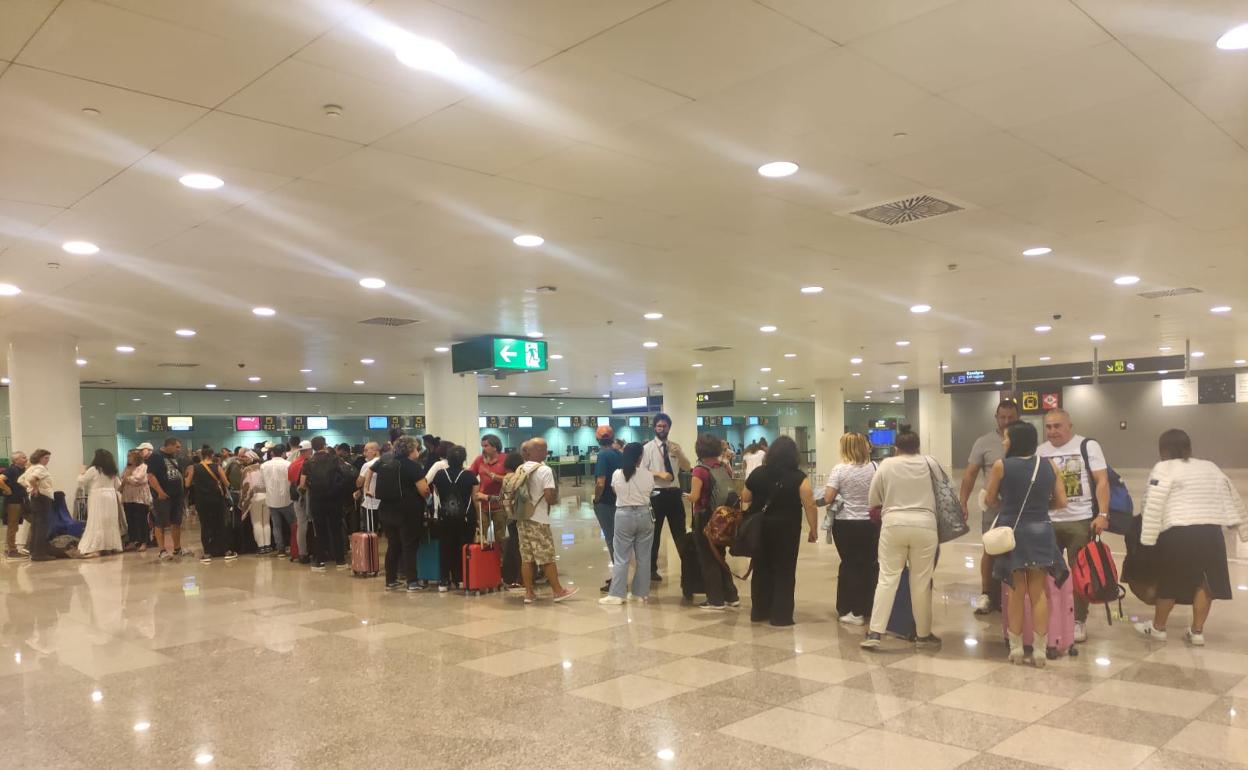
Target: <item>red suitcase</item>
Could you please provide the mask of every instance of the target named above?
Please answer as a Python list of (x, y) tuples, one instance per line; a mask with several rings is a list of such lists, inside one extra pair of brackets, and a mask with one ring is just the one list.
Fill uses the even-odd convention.
[(352, 573), (357, 577), (375, 577), (379, 571), (379, 560), (378, 537), (375, 531), (374, 520), (374, 512), (366, 509), (361, 509), (361, 525), (364, 530), (350, 535), (350, 558)]
[[(1074, 640), (1074, 605), (1073, 580), (1068, 576), (1060, 589), (1056, 584), (1051, 574), (1046, 581), (1046, 592), (1049, 608), (1049, 619), (1046, 652), (1046, 658), (1053, 659), (1065, 655), (1076, 656), (1078, 652)], [(1023, 642), (1025, 646), (1032, 646), (1034, 634), (1030, 596), (1024, 596), (1024, 609)], [(1008, 633), (1008, 616), (1007, 611), (1009, 598), (1007, 588), (1002, 585), (1002, 623), (1003, 633)]]
[(479, 526), (476, 542), (463, 546), (462, 561), (462, 570), (465, 593), (480, 593), (496, 590), (502, 586), (502, 580), (500, 551), (493, 542), (487, 544), (484, 542), (487, 525), (483, 517), (481, 506), (479, 500), (476, 505)]

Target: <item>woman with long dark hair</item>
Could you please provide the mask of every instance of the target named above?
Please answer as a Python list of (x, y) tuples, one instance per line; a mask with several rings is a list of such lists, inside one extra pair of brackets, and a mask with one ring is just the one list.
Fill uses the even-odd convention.
[(438, 503), (437, 515), (440, 524), (441, 568), (442, 573), (438, 591), (445, 592), (452, 586), (459, 589), (464, 580), (462, 559), (463, 547), (471, 542), (477, 525), (475, 502), (479, 484), (476, 474), (465, 468), (467, 453), (464, 446), (441, 442), (438, 450), (445, 448), (445, 466), (436, 472), (431, 483), (436, 492)]
[(753, 561), (753, 575), (751, 585), (751, 620), (755, 622), (768, 621), (773, 626), (789, 626), (794, 624), (794, 604), (795, 576), (801, 536), (803, 512), (809, 527), (808, 542), (816, 542), (818, 530), (817, 511), (810, 482), (805, 473), (801, 471), (797, 445), (791, 437), (781, 435), (769, 446), (764, 460), (747, 478), (741, 501), (757, 511), (751, 515), (763, 515), (761, 549)]
[(87, 524), (78, 546), (79, 551), (86, 556), (93, 557), (105, 553), (120, 552), (123, 548), (121, 533), (122, 509), (119, 493), (121, 482), (115, 460), (111, 452), (101, 448), (95, 451), (91, 464), (78, 479), (78, 484), (87, 494)]
[(623, 604), (627, 596), (629, 563), (635, 557), (637, 563), (632, 583), (632, 596), (644, 602), (649, 599), (651, 567), (650, 560), (654, 529), (654, 517), (650, 507), (650, 495), (654, 487), (653, 473), (638, 472), (643, 456), (643, 445), (634, 441), (626, 445), (622, 453), (621, 467), (612, 472), (611, 484), (615, 497), (612, 575), (608, 594), (599, 600), (599, 604), (616, 605)]
[(223, 557), (227, 560), (237, 559), (237, 554), (227, 547), (225, 522), (228, 481), (216, 460), (212, 449), (206, 445), (200, 452), (200, 459), (187, 469), (184, 484), (192, 491), (200, 521), (202, 546), (201, 563), (211, 563), (214, 556)]

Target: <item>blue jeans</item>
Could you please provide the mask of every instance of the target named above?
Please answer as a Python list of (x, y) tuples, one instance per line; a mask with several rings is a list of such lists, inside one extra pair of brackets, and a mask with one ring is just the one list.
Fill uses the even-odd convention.
[(635, 557), (637, 563), (632, 583), (632, 592), (635, 597), (642, 598), (648, 596), (650, 588), (651, 562), (651, 546), (655, 532), (654, 516), (648, 506), (615, 506), (613, 573), (609, 594), (624, 599), (627, 589), (629, 562)]
[(287, 547), (287, 543), (290, 533), (290, 525), (295, 522), (294, 503), (281, 507), (270, 508), (273, 543), (274, 549), (279, 551)]
[(604, 503), (600, 502), (593, 505), (595, 515), (599, 523), (604, 536), (609, 552), (609, 556), (612, 562), (614, 562), (614, 542), (615, 516), (616, 506), (611, 503)]

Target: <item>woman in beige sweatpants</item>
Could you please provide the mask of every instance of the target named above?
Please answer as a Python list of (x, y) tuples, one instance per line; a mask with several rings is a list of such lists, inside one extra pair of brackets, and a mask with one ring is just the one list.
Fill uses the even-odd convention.
[(932, 578), (938, 542), (935, 515), (935, 502), (932, 486), (933, 460), (919, 454), (919, 441), (916, 434), (904, 429), (896, 438), (897, 455), (884, 460), (873, 477), (869, 493), (869, 504), (882, 507), (882, 525), (878, 551), (879, 576), (868, 634), (861, 646), (868, 648), (878, 647), (890, 616), (903, 569), (909, 564), (911, 595), (918, 647), (939, 645), (939, 639), (931, 633)]

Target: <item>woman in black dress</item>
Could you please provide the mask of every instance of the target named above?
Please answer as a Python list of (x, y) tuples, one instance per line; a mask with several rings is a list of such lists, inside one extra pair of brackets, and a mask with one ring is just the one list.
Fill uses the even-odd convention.
[(755, 622), (768, 621), (774, 626), (793, 626), (795, 576), (804, 511), (809, 529), (808, 543), (816, 542), (818, 533), (817, 512), (810, 481), (799, 468), (798, 450), (792, 438), (783, 435), (776, 439), (767, 451), (763, 464), (751, 473), (741, 499), (763, 516), (761, 552), (753, 559), (753, 576), (751, 586), (751, 620)]

